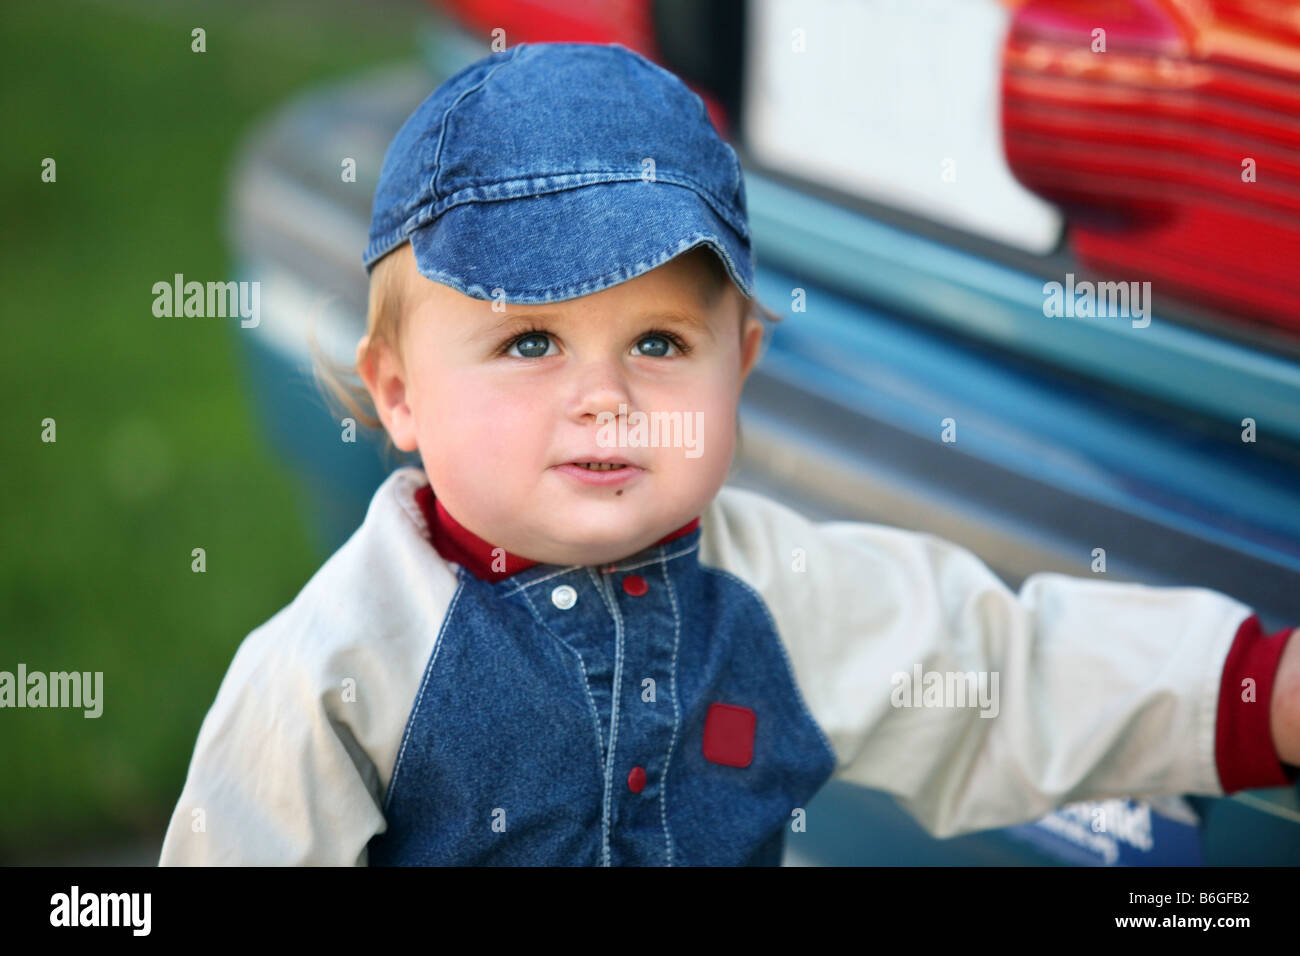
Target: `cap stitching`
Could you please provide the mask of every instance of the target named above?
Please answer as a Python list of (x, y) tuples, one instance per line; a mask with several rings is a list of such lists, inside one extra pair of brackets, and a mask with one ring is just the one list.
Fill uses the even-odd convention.
[(464, 98), (482, 88), (497, 71), (515, 62), (523, 45), (516, 45), (511, 51), (509, 56), (495, 66), (482, 77), (480, 81), (460, 93), (444, 112), (439, 122), (439, 131), (438, 142), (433, 159), (433, 172), (430, 182), (430, 187), (435, 200), (438, 195), (437, 181), (441, 160), (441, 155), (445, 141), (448, 119), (451, 114), (461, 103)]
[[(521, 177), (468, 186), (449, 194), (425, 209), (420, 210), (402, 225), (413, 230), (438, 218), (456, 206), (480, 202), (504, 202), (521, 198), (529, 192), (535, 190), (534, 195), (551, 194), (608, 183), (644, 181), (640, 171), (617, 168), (602, 168), (543, 176)], [(657, 175), (652, 183), (665, 183), (690, 189), (702, 196), (721, 219), (744, 239), (750, 239), (748, 224), (735, 205), (721, 199), (709, 188), (691, 177), (674, 171), (667, 175)], [(506, 186), (562, 176), (580, 176), (613, 172), (618, 177), (571, 184), (562, 184), (552, 187), (531, 187), (518, 196), (503, 196), (499, 198), (485, 198), (464, 194), (495, 186)]]

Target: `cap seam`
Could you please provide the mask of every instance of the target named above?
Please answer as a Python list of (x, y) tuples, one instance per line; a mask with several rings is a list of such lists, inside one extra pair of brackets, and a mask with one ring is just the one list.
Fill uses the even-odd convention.
[[(428, 224), (457, 206), (475, 202), (503, 202), (518, 199), (535, 189), (534, 195), (546, 195), (609, 183), (645, 181), (639, 170), (634, 172), (624, 168), (608, 168), (538, 177), (518, 177), (465, 187), (447, 195), (407, 219), (402, 228), (416, 229)], [(720, 199), (711, 189), (688, 176), (675, 172), (665, 176), (658, 176), (651, 183), (664, 183), (689, 189), (702, 195), (719, 218), (746, 240), (750, 238), (748, 224), (741, 218), (734, 221), (727, 203)], [(464, 194), (491, 187), (530, 183), (538, 179), (549, 179), (558, 176), (579, 175), (613, 173), (619, 177), (571, 184), (562, 184), (551, 187), (531, 187), (519, 195), (488, 198)]]
[(520, 50), (527, 48), (523, 44), (514, 46), (509, 56), (489, 70), (477, 83), (461, 92), (444, 111), (439, 123), (438, 141), (433, 158), (433, 167), (430, 186), (436, 205), (438, 194), (437, 182), (441, 163), (441, 156), (446, 137), (448, 119), (466, 97), (480, 90), (497, 71), (516, 62)]

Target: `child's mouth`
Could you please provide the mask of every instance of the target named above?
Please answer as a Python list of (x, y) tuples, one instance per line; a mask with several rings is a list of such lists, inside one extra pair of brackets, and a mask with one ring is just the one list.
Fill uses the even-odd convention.
[(640, 467), (623, 461), (588, 461), (567, 462), (556, 467), (557, 472), (569, 475), (581, 484), (599, 486), (621, 485), (633, 481), (646, 470)]

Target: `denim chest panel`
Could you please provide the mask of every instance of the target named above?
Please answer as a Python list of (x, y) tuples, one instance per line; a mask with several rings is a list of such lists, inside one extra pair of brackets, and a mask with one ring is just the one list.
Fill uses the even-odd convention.
[(609, 571), (541, 565), (491, 584), (464, 570), (416, 696), (385, 800), (386, 831), (369, 841), (370, 865), (701, 865), (779, 865), (787, 825), (835, 769), (834, 753), (800, 697), (779, 637), (759, 596), (736, 577), (698, 562), (699, 530), (624, 560)]

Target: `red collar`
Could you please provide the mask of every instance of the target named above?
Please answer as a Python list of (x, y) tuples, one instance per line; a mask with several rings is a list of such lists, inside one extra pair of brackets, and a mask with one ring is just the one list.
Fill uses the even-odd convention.
[[(539, 563), (498, 549), (459, 524), (436, 498), (430, 485), (426, 485), (416, 490), (415, 499), (425, 518), (429, 529), (431, 543), (443, 558), (461, 565), (480, 579), (495, 582), (509, 577)], [(661, 545), (689, 533), (699, 526), (700, 518), (696, 518), (655, 542), (653, 546)], [(494, 570), (494, 550), (496, 567), (504, 570)]]

